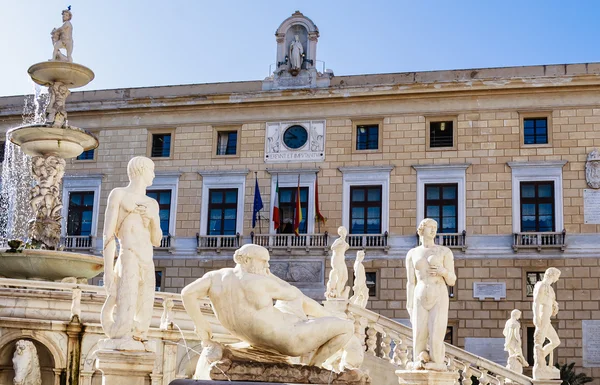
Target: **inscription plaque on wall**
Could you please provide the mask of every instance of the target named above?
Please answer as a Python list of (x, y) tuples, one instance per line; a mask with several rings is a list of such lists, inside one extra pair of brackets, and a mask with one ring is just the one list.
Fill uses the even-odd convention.
[(478, 299), (483, 300), (487, 298), (492, 298), (497, 301), (503, 298), (506, 298), (506, 282), (473, 282), (473, 297)]
[(583, 320), (582, 323), (583, 334), (582, 338), (583, 350), (583, 367), (600, 367), (600, 320)]
[(315, 120), (311, 121), (271, 122), (266, 122), (266, 135), (264, 159), (266, 163), (287, 163), (310, 162), (319, 162), (324, 161), (325, 153), (325, 136), (326, 124), (325, 120)]
[(506, 351), (504, 351), (504, 338), (481, 338), (467, 337), (465, 340), (465, 350), (474, 354), (478, 355), (503, 366), (506, 365), (508, 355)]
[(584, 201), (584, 224), (600, 224), (600, 190), (584, 189), (584, 195), (583, 193)]

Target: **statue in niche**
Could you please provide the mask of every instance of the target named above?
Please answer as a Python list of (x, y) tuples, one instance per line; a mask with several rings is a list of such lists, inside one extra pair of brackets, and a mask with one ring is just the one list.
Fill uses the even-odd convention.
[[(560, 340), (556, 331), (551, 324), (551, 317), (556, 316), (559, 310), (559, 307), (555, 297), (555, 293), (551, 285), (558, 281), (561, 273), (557, 268), (551, 267), (545, 271), (543, 279), (535, 284), (533, 292), (533, 322), (535, 327), (534, 336), (534, 357), (533, 378), (536, 380), (543, 380), (560, 379), (560, 370), (554, 367), (553, 356), (553, 350), (560, 345)], [(546, 356), (550, 356), (549, 360), (550, 364), (546, 363)], [(543, 345), (547, 338), (550, 342)]]
[(598, 149), (594, 149), (593, 151), (589, 153), (587, 159), (585, 167), (586, 175), (586, 181), (589, 187), (596, 189), (600, 188), (600, 153)]
[[(130, 350), (152, 350), (152, 346), (147, 343), (147, 334), (152, 317), (155, 287), (155, 281), (153, 257), (153, 246), (159, 246), (162, 238), (158, 202), (146, 195), (146, 188), (152, 185), (154, 177), (154, 163), (148, 158), (139, 156), (131, 159), (128, 164), (127, 171), (130, 182), (126, 187), (113, 189), (108, 198), (103, 235), (104, 241), (104, 283), (107, 293), (107, 297), (101, 313), (101, 322), (104, 332), (110, 338), (99, 341), (99, 346), (103, 349)], [(114, 260), (117, 238), (120, 245), (119, 255), (115, 265)]]
[(302, 44), (299, 39), (299, 35), (295, 35), (293, 40), (290, 44), (289, 50), (290, 66), (291, 70), (298, 72), (301, 68), (303, 63), (304, 50)]
[[(68, 9), (62, 11), (62, 17), (63, 25), (58, 28), (54, 28), (51, 33), (52, 42), (54, 48), (51, 61), (73, 62), (72, 56), (73, 44), (72, 34), (73, 28), (71, 22), (72, 15), (69, 5)], [(60, 52), (61, 48), (66, 50), (66, 55)]]
[(507, 368), (518, 373), (523, 373), (523, 367), (528, 367), (529, 365), (523, 355), (521, 337), (521, 328), (519, 320), (521, 316), (521, 311), (515, 308), (511, 313), (511, 318), (506, 323), (503, 332), (505, 339), (504, 350), (508, 352)]
[(42, 385), (41, 373), (38, 355), (36, 348), (32, 341), (26, 340), (18, 340), (16, 343), (16, 349), (12, 359), (15, 376), (13, 380), (13, 385)]
[(331, 263), (331, 270), (329, 275), (329, 279), (327, 283), (327, 290), (324, 296), (328, 299), (348, 299), (350, 287), (345, 285), (348, 279), (348, 270), (345, 261), (345, 252), (349, 249), (349, 244), (346, 242), (347, 230), (344, 226), (340, 226), (338, 229), (339, 238), (334, 241), (331, 247), (332, 252)]
[(418, 369), (440, 371), (447, 371), (447, 367), (444, 361), (445, 353), (444, 337), (447, 329), (449, 302), (447, 286), (454, 286), (456, 279), (454, 268), (453, 254), (449, 248), (434, 244), (437, 230), (437, 223), (434, 219), (425, 218), (419, 225), (417, 232), (419, 236), (421, 245), (409, 251), (406, 258), (407, 278), (407, 308), (413, 328), (413, 354), (416, 360), (407, 367), (414, 370)]
[(365, 250), (361, 250), (357, 252), (356, 259), (354, 265), (354, 282), (353, 289), (354, 293), (350, 300), (351, 303), (360, 307), (365, 308), (368, 302), (369, 296), (369, 290), (367, 286), (365, 269), (362, 263), (364, 259), (365, 255)]
[(297, 357), (311, 354), (308, 365), (324, 366), (335, 359), (329, 360), (341, 350), (348, 350), (349, 354), (341, 353), (348, 361), (339, 363), (340, 368), (356, 365), (356, 349), (361, 350), (360, 342), (354, 334), (353, 321), (336, 317), (315, 301), (303, 294), (298, 288), (275, 276), (269, 270), (270, 257), (267, 248), (253, 244), (246, 244), (236, 251), (233, 257), (237, 266), (209, 272), (199, 279), (184, 288), (181, 293), (184, 306), (195, 325), (195, 331), (202, 341), (203, 349), (194, 378), (199, 379), (206, 379), (206, 367), (222, 358), (225, 348), (220, 344), (212, 340), (211, 326), (202, 314), (198, 301), (208, 296), (217, 319), (230, 333), (248, 344), (254, 349), (276, 352), (284, 356)]

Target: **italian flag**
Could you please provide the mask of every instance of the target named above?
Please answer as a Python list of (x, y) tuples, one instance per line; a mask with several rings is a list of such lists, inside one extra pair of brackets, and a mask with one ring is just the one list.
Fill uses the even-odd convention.
[(279, 193), (278, 176), (277, 178), (276, 187), (274, 200), (273, 215), (272, 219), (274, 223), (274, 228), (275, 230), (279, 229), (280, 225), (280, 220), (279, 199)]

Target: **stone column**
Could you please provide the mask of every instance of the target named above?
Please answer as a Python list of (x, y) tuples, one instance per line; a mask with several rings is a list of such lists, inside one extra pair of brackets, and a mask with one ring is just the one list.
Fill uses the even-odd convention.
[(142, 351), (127, 351), (105, 350), (98, 350), (97, 355), (96, 368), (101, 371), (103, 376), (102, 385), (144, 385), (146, 378), (147, 380), (154, 369), (155, 353)]
[(68, 384), (77, 384), (79, 378), (80, 362), (81, 352), (80, 337), (82, 329), (82, 325), (79, 322), (79, 318), (77, 318), (77, 322), (70, 322), (66, 330), (68, 338), (67, 347), (67, 359), (66, 382)]
[(442, 372), (427, 370), (414, 370), (410, 371), (406, 370), (398, 370), (394, 372), (398, 376), (399, 384), (402, 385), (454, 385), (457, 381), (459, 377), (459, 373), (456, 371), (450, 371)]
[(91, 383), (94, 372), (82, 372), (84, 371), (80, 372), (80, 380), (79, 385), (91, 385)]
[(55, 368), (54, 370), (53, 368), (54, 376), (54, 381), (53, 385), (60, 385), (60, 378), (62, 371), (61, 369)]
[(179, 339), (179, 333), (165, 331), (163, 339), (163, 363), (162, 372), (163, 376), (162, 385), (169, 385), (171, 381), (175, 380), (176, 376), (177, 364), (177, 355), (178, 345), (176, 344)]

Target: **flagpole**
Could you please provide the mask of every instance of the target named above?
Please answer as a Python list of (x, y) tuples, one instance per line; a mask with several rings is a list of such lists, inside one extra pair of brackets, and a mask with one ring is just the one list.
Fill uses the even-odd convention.
[[(318, 198), (318, 172), (320, 171), (316, 171), (316, 184), (315, 189), (317, 190), (315, 193)], [(320, 229), (320, 225), (321, 221), (318, 218), (316, 214), (315, 216), (316, 221), (317, 219), (318, 227), (318, 234), (322, 233), (321, 232)], [(315, 210), (315, 214), (317, 213), (319, 209), (318, 205), (319, 203), (317, 198), (315, 204), (316, 205)]]

